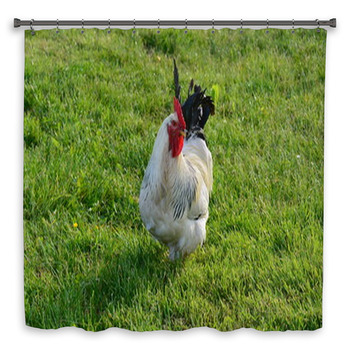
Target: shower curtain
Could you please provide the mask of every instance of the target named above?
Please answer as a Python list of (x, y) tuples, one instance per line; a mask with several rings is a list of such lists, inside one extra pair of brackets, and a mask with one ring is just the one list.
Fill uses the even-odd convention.
[[(190, 30), (170, 29), (102, 30), (98, 29), (40, 30), (33, 36), (29, 30), (25, 32), (24, 123), (24, 186), (23, 190), (25, 319), (28, 326), (49, 329), (72, 326), (94, 331), (115, 327), (136, 331), (167, 330), (177, 331), (197, 327), (210, 327), (224, 332), (243, 327), (267, 331), (314, 330), (322, 327), (323, 166), (326, 31), (313, 29), (270, 30)], [(174, 96), (179, 97), (174, 86), (174, 59), (177, 67), (182, 103), (192, 94), (191, 78), (202, 90), (214, 107), (204, 129), (204, 142), (198, 130), (196, 135), (211, 153), (213, 181), (209, 202), (205, 241), (192, 252), (169, 259), (169, 248), (162, 238), (152, 236), (139, 209), (139, 194), (157, 135), (167, 117), (174, 114)], [(188, 242), (186, 226), (179, 224), (184, 244)], [(197, 109), (200, 121), (206, 111), (205, 103)]]

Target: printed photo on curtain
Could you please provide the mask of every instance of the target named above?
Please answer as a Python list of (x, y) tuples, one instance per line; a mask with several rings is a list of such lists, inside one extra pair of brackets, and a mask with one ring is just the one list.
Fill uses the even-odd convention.
[(95, 332), (114, 327), (137, 331), (166, 330), (178, 331), (196, 327), (209, 327), (226, 332), (243, 327), (265, 331), (316, 330), (322, 326), (324, 105), (326, 36), (325, 29), (195, 30), (153, 28), (149, 29), (121, 30), (81, 29), (26, 31), (25, 38), (23, 219), (24, 223), (24, 285), (25, 317), (27, 326), (48, 329), (72, 326)]

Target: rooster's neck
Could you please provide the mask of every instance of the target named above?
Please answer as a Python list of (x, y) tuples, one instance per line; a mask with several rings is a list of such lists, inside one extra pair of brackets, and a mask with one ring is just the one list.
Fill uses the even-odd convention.
[(169, 137), (167, 129), (168, 117), (163, 123), (159, 130), (155, 141), (153, 150), (148, 170), (149, 172), (151, 182), (156, 183), (162, 183), (166, 182), (169, 177), (170, 173), (178, 173), (183, 172), (186, 166), (184, 158), (182, 152), (176, 157), (172, 157), (172, 152), (169, 148)]

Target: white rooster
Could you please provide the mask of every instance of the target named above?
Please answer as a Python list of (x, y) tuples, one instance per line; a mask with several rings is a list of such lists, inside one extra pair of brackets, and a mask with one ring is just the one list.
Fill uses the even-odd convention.
[(203, 130), (210, 114), (214, 114), (214, 105), (212, 99), (197, 85), (193, 86), (193, 80), (191, 80), (187, 99), (181, 107), (180, 88), (176, 64), (174, 59), (174, 77), (175, 83), (174, 112), (165, 119), (158, 132), (151, 157), (145, 173), (140, 192), (139, 205), (142, 219), (147, 229), (156, 239), (169, 247), (169, 258), (172, 260), (189, 255), (200, 245), (202, 245), (206, 237), (206, 225), (208, 214), (209, 195), (212, 189), (212, 157), (205, 140)]

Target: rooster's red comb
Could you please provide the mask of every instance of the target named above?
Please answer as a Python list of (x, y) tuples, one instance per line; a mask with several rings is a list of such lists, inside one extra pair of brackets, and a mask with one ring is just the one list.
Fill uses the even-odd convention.
[(179, 123), (181, 127), (185, 130), (186, 128), (186, 124), (184, 119), (183, 116), (181, 105), (179, 101), (175, 96), (174, 99), (174, 109), (178, 117)]

